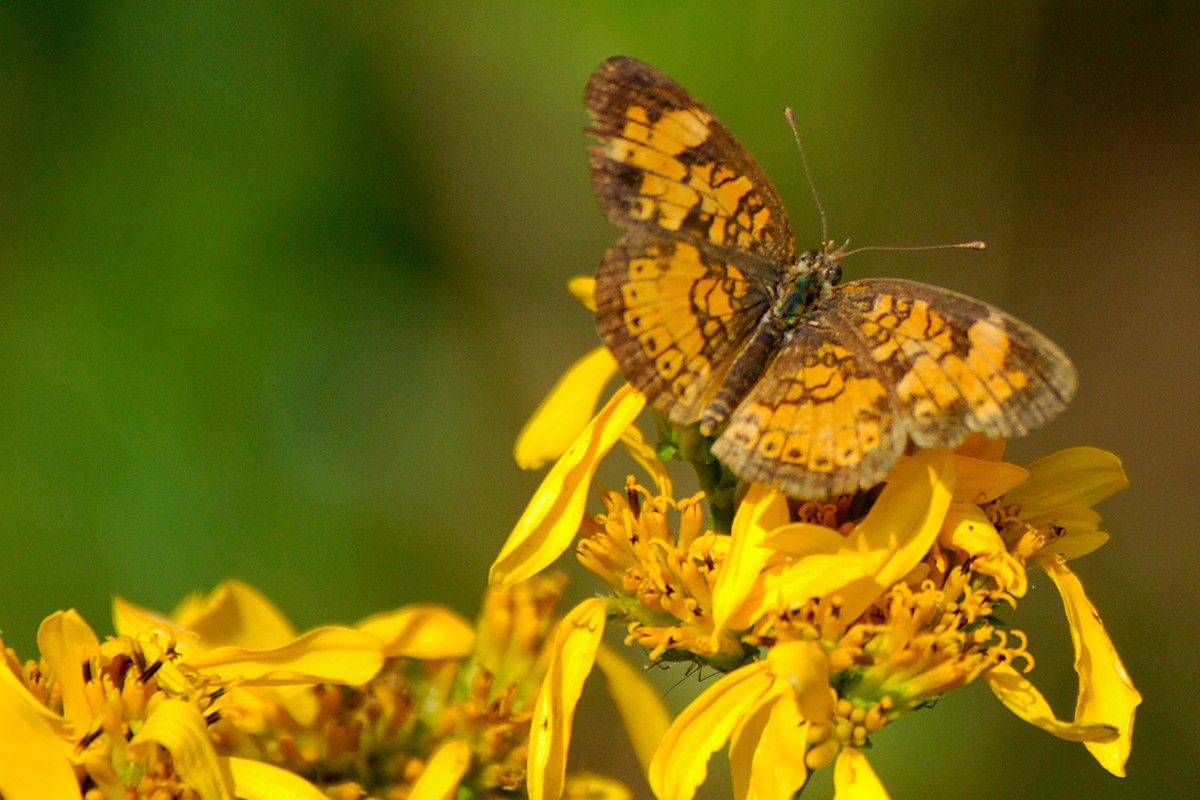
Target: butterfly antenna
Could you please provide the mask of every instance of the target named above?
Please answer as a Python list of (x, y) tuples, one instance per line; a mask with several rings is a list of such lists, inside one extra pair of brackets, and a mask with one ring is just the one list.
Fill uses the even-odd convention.
[(961, 249), (982, 250), (986, 249), (986, 244), (980, 240), (962, 243), (941, 245), (921, 246), (867, 246), (844, 252), (844, 247), (837, 253), (837, 257), (844, 257), (866, 251), (921, 251), (947, 249)]
[(822, 227), (822, 249), (827, 250), (830, 244), (828, 234), (827, 216), (816, 189), (815, 185), (797, 128), (792, 107), (785, 107), (784, 113), (792, 131), (801, 156), (803, 166), (811, 193), (820, 215)]

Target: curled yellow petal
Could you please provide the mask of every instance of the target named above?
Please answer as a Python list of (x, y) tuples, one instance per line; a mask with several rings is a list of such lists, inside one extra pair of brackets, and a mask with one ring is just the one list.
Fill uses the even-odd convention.
[(627, 786), (618, 780), (606, 776), (588, 772), (575, 773), (568, 777), (566, 784), (565, 796), (571, 800), (633, 800), (633, 794)]
[(1119, 459), (1112, 453), (1094, 447), (1076, 447), (1060, 451), (1029, 464), (1030, 479), (1005, 494), (1004, 502), (1022, 505), (1022, 517), (1031, 518), (1066, 505), (1092, 506), (1114, 493), (1128, 487), (1129, 483)]
[(979, 573), (989, 575), (995, 578), (1000, 588), (1019, 597), (1024, 596), (1028, 587), (1027, 573), (1022, 563), (1010, 553), (1004, 541), (985, 514), (972, 502), (954, 502), (947, 514), (938, 540), (944, 546), (961, 551), (973, 560), (972, 569)]
[(631, 425), (625, 429), (621, 436), (621, 441), (631, 455), (655, 481), (657, 495), (672, 498), (674, 494), (672, 479), (666, 465), (658, 459), (655, 449), (647, 443), (639, 428)]
[(465, 742), (452, 740), (445, 743), (437, 750), (426, 766), (425, 770), (418, 779), (408, 796), (410, 800), (451, 800), (455, 797), (463, 776), (471, 762), (471, 747)]
[(386, 658), (400, 656), (419, 659), (461, 658), (470, 654), (474, 648), (475, 631), (470, 623), (452, 610), (437, 605), (412, 605), (370, 616), (355, 625), (356, 629), (377, 637), (384, 642), (383, 654)]
[(530, 577), (551, 563), (569, 547), (577, 532), (584, 513), (590, 481), (600, 460), (612, 447), (645, 406), (645, 397), (627, 384), (619, 389), (548, 473), (529, 503), (491, 568), (490, 582), (507, 586)]
[(224, 646), (266, 648), (280, 646), (294, 639), (296, 634), (292, 625), (277, 607), (259, 591), (239, 580), (227, 580), (219, 585), (209, 594), (196, 593), (186, 598), (170, 613), (170, 619), (182, 628), (195, 632), (208, 648)]
[(352, 685), (365, 683), (375, 676), (384, 662), (381, 639), (367, 633), (345, 627), (327, 626), (310, 631), (281, 647), (259, 650), (229, 647), (218, 648), (188, 657), (185, 662), (195, 668), (224, 680), (242, 679), (246, 685), (278, 685), (325, 682)]
[(837, 758), (834, 769), (835, 800), (888, 800), (889, 796), (883, 785), (871, 767), (865, 755), (856, 749), (847, 747), (842, 749)]
[(582, 432), (592, 417), (601, 393), (617, 372), (616, 361), (606, 347), (602, 346), (588, 353), (576, 362), (564, 373), (527, 422), (518, 437), (514, 449), (514, 456), (521, 469), (536, 469), (561, 455)]
[(233, 778), (235, 795), (240, 800), (328, 800), (327, 796), (311, 783), (292, 772), (261, 761), (232, 757), (227, 760)]
[(194, 706), (184, 701), (168, 699), (161, 702), (131, 741), (128, 748), (132, 757), (140, 759), (146, 758), (150, 743), (158, 744), (170, 752), (175, 771), (186, 784), (197, 792), (202, 800), (232, 800), (233, 779), (228, 762), (219, 758), (213, 746), (204, 717)]
[(64, 732), (61, 718), (57, 718), (38, 702), (6, 664), (0, 663), (0, 782), (0, 795), (9, 800), (79, 800), (81, 796), (76, 778), (63, 741), (59, 734)]
[(99, 647), (99, 641), (92, 629), (77, 611), (72, 609), (52, 614), (43, 620), (37, 634), (37, 641), (42, 657), (61, 687), (63, 702), (63, 715), (72, 726), (76, 736), (81, 736), (88, 731), (94, 715), (86, 694), (82, 665), (96, 653)]
[[(767, 560), (773, 555), (773, 550), (761, 546), (766, 537), (789, 522), (787, 499), (777, 488), (769, 484), (753, 483), (738, 509), (733, 522), (730, 550), (713, 591), (713, 624), (715, 632), (722, 630), (750, 593)], [(713, 636), (714, 647), (720, 638)]]
[(993, 692), (1009, 710), (1027, 722), (1065, 740), (1087, 742), (1111, 742), (1117, 738), (1118, 732), (1114, 726), (1096, 722), (1067, 722), (1057, 719), (1045, 698), (1033, 684), (1009, 664), (1001, 664), (985, 672), (983, 677)]
[(596, 282), (594, 277), (590, 276), (578, 276), (568, 281), (568, 291), (574, 296), (589, 310), (593, 312), (597, 310), (595, 299), (595, 288)]
[(530, 800), (559, 800), (563, 793), (567, 758), (573, 723), (573, 716), (584, 682), (594, 663), (604, 630), (606, 602), (603, 598), (594, 598), (580, 603), (565, 616), (556, 630), (551, 659), (534, 711), (531, 727), (527, 768), (527, 789)]
[(621, 718), (643, 772), (648, 775), (649, 765), (672, 720), (657, 688), (647, 680), (643, 671), (636, 668), (619, 655), (603, 647), (597, 653), (596, 662), (604, 675), (607, 687)]
[(690, 800), (707, 775), (707, 764), (713, 753), (722, 747), (741, 720), (773, 686), (775, 680), (769, 672), (767, 662), (759, 661), (738, 669), (726, 675), (689, 704), (671, 725), (651, 763), (649, 776), (651, 787), (659, 800)]
[(1040, 559), (1041, 564), (1056, 584), (1063, 599), (1075, 650), (1075, 668), (1080, 680), (1076, 711), (1076, 721), (1102, 722), (1115, 727), (1120, 735), (1111, 742), (1088, 741), (1084, 744), (1103, 767), (1117, 776), (1125, 776), (1125, 764), (1129, 756), (1135, 712), (1142, 699), (1140, 694), (1134, 687), (1094, 607), (1085, 594), (1078, 578), (1059, 559)]

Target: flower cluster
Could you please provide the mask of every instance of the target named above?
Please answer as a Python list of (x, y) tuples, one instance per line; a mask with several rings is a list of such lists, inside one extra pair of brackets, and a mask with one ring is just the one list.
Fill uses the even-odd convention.
[[(517, 460), (528, 467), (559, 457), (493, 565), (492, 582), (501, 585), (533, 575), (563, 553), (579, 533), (576, 557), (611, 588), (610, 598), (588, 602), (657, 660), (690, 660), (725, 673), (682, 712), (663, 736), (648, 767), (648, 778), (659, 800), (688, 800), (706, 778), (709, 757), (727, 743), (736, 798), (791, 798), (805, 786), (811, 772), (832, 764), (839, 797), (887, 797), (864, 755), (874, 732), (978, 677), (1019, 717), (1061, 738), (1082, 742), (1105, 769), (1122, 776), (1129, 753), (1135, 709), (1141, 701), (1068, 560), (1088, 554), (1108, 540), (1091, 506), (1129, 484), (1116, 456), (1087, 446), (1063, 451), (1022, 467), (1002, 461), (1004, 443), (973, 434), (955, 451), (924, 450), (905, 456), (877, 490), (818, 503), (785, 497), (773, 485), (743, 485), (729, 534), (704, 529), (703, 494), (675, 502), (669, 477), (633, 425), (646, 400), (625, 385), (589, 420), (592, 407), (615, 372), (615, 362), (601, 349), (577, 363), (534, 416), (517, 445)], [(1003, 621), (1027, 590), (1030, 569), (1043, 570), (1060, 590), (1075, 647), (1079, 692), (1074, 719), (1060, 721), (1027, 676), (1035, 664), (1027, 636)], [(585, 515), (586, 492), (598, 463), (621, 440), (656, 481), (653, 493), (630, 478), (623, 492), (601, 490), (602, 514)], [(570, 728), (571, 707), (563, 707), (560, 720), (533, 734), (536, 740)], [(687, 438), (667, 423), (668, 442)], [(573, 289), (587, 301), (587, 283), (580, 280)], [(575, 660), (577, 672), (590, 668), (586, 659)], [(534, 799), (558, 797), (530, 790)], [(542, 692), (555, 692), (553, 675)]]
[[(477, 627), (447, 609), (428, 605), (410, 606), (373, 616), (352, 627), (324, 627), (299, 635), (267, 599), (241, 582), (229, 581), (207, 596), (192, 596), (167, 618), (118, 599), (113, 606), (117, 636), (103, 643), (73, 610), (49, 616), (38, 633), (42, 660), (22, 665), (11, 650), (0, 672), (0, 704), (6, 724), (0, 734), (0, 765), (21, 766), (0, 771), (0, 792), (6, 799), (95, 797), (304, 798), (360, 798), (444, 800), (461, 792), (476, 799), (522, 797), (529, 758), (529, 731), (559, 628), (554, 615), (565, 582), (561, 576), (544, 576), (507, 588), (488, 591)], [(556, 789), (562, 797), (625, 800), (631, 795), (621, 783), (599, 774), (564, 774)], [(622, 674), (618, 695), (649, 691), (629, 666), (607, 652), (599, 661)]]

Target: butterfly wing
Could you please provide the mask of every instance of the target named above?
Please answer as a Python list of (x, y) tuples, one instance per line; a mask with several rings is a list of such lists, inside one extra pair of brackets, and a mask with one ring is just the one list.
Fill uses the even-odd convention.
[(1076, 389), (1076, 375), (1070, 360), (1057, 345), (1025, 323), (986, 303), (934, 286), (894, 279), (869, 279), (839, 286), (805, 323), (789, 332), (778, 355), (768, 366), (761, 380), (731, 416), (729, 425), (712, 447), (714, 453), (743, 480), (778, 481), (788, 496), (818, 498), (865, 489), (884, 479), (910, 440), (922, 447), (955, 447), (971, 432), (981, 432), (994, 439), (1020, 436), (1052, 419), (1064, 409)]
[(1073, 396), (1078, 382), (1073, 365), (1061, 348), (1029, 325), (988, 304), (939, 287), (896, 279), (867, 279), (835, 288), (833, 312), (846, 322), (862, 343), (871, 359), (893, 385), (909, 438), (922, 447), (954, 447), (970, 432), (981, 432), (992, 438), (1020, 437), (1058, 415)]
[(906, 436), (896, 423), (901, 413), (894, 394), (848, 332), (820, 317), (789, 330), (779, 351), (755, 387), (732, 414), (728, 425), (712, 446), (712, 452), (742, 480), (764, 482), (779, 481), (784, 494), (800, 498), (822, 498), (868, 488), (884, 478), (904, 450)]
[(767, 308), (767, 297), (758, 281), (749, 280), (737, 267), (687, 241), (634, 230), (622, 237), (607, 253), (598, 270), (596, 284), (597, 328), (630, 382), (645, 394), (676, 423), (688, 424), (697, 420), (708, 396), (718, 386), (735, 353)]
[(795, 262), (795, 246), (783, 206), (763, 171), (723, 124), (695, 98), (666, 74), (634, 58), (615, 57), (602, 64), (591, 76), (585, 92), (585, 103), (595, 123), (586, 131), (601, 141), (589, 147), (593, 186), (598, 202), (612, 223), (630, 230), (654, 231), (668, 237), (724, 250), (727, 260), (737, 260), (742, 271), (759, 273), (765, 279), (776, 276), (783, 266)]
[(601, 142), (589, 148), (595, 197), (612, 222), (631, 230), (608, 251), (597, 273), (597, 327), (628, 379), (679, 424), (695, 423), (706, 399), (712, 395), (733, 358), (768, 307), (768, 287), (778, 281), (783, 265), (795, 261), (795, 247), (783, 206), (760, 168), (730, 133), (702, 104), (664, 73), (635, 59), (616, 57), (602, 64), (590, 78), (584, 98), (595, 124), (587, 131)]

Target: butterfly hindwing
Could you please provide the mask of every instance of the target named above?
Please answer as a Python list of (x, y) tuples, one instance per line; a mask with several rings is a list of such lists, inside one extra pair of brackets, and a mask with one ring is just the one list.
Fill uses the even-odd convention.
[(795, 497), (824, 497), (864, 489), (882, 480), (903, 451), (906, 438), (896, 420), (895, 396), (854, 341), (829, 325), (818, 323), (793, 328), (786, 335), (779, 351), (753, 389), (732, 414), (729, 424), (712, 446), (712, 452), (737, 475), (745, 480), (768, 482), (779, 481), (785, 494)]
[(599, 203), (612, 222), (627, 229), (655, 230), (673, 238), (683, 238), (755, 257), (756, 265), (743, 265), (744, 270), (758, 268), (767, 277), (778, 273), (780, 265), (794, 262), (796, 254), (789, 224), (781, 202), (760, 167), (732, 135), (699, 101), (663, 72), (633, 59), (615, 56), (595, 70), (585, 91), (585, 103), (595, 122), (587, 131), (601, 141), (589, 148), (593, 186)]
[(968, 432), (981, 432), (994, 439), (1021, 436), (1059, 414), (1073, 395), (1077, 384), (1075, 370), (1061, 348), (1027, 324), (990, 305), (940, 287), (896, 279), (864, 279), (835, 288), (830, 312), (846, 322), (860, 339), (869, 357), (893, 388), (908, 436), (922, 447), (955, 447)]

